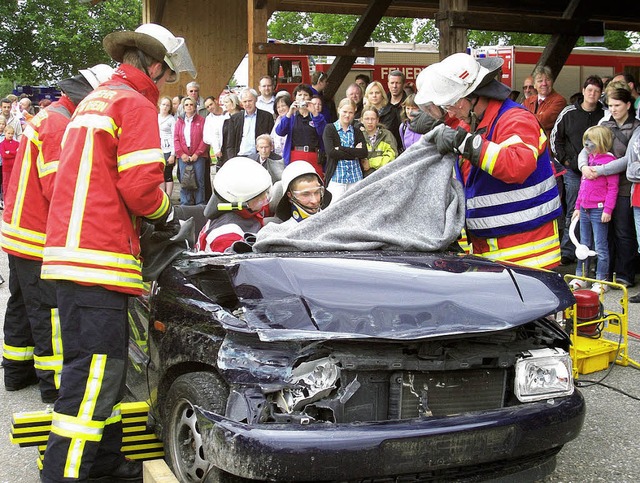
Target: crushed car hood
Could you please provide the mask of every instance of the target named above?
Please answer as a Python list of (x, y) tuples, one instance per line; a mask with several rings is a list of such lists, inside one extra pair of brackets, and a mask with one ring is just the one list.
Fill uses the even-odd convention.
[(219, 321), (229, 330), (258, 333), (262, 340), (357, 338), (373, 338), (409, 340), (438, 336), (498, 331), (520, 325), (562, 310), (573, 303), (573, 297), (565, 282), (555, 273), (492, 262), (478, 257), (436, 254), (411, 254), (387, 252), (362, 252), (341, 254), (286, 254), (235, 258), (224, 264), (236, 294), (245, 311), (241, 320), (222, 316)]

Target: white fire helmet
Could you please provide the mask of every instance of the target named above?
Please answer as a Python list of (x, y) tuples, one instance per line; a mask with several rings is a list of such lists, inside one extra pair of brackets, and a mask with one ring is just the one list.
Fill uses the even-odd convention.
[(246, 157), (234, 157), (225, 162), (222, 167), (218, 170), (214, 179), (214, 189), (218, 197), (222, 198), (222, 200), (231, 203), (240, 203), (247, 202), (264, 192), (270, 189), (272, 183), (270, 173), (258, 162)]
[(129, 47), (136, 47), (158, 61), (164, 60), (170, 68), (177, 74), (181, 72), (188, 72), (194, 79), (197, 73), (184, 39), (173, 35), (169, 30), (159, 24), (148, 23), (140, 26), (133, 32), (129, 31), (119, 31), (108, 34), (103, 41), (104, 48), (111, 57), (118, 62), (122, 62), (125, 49)]
[(471, 55), (464, 53), (457, 53), (451, 55), (440, 62), (432, 64), (421, 71), (416, 80), (417, 93), (415, 97), (416, 104), (422, 108), (432, 104), (439, 106), (453, 105), (456, 101), (471, 94), (478, 88), (488, 83), (493, 79), (503, 63), (503, 59), (499, 57), (489, 57), (476, 60)]
[(85, 78), (94, 89), (98, 87), (98, 85), (110, 79), (114, 70), (113, 67), (106, 64), (98, 64), (94, 66), (84, 69), (79, 70), (80, 74)]
[(320, 184), (322, 186), (322, 181), (313, 166), (309, 163), (305, 161), (293, 161), (282, 171), (281, 182), (285, 194), (289, 189), (290, 185), (297, 177), (307, 174), (313, 174), (317, 176)]

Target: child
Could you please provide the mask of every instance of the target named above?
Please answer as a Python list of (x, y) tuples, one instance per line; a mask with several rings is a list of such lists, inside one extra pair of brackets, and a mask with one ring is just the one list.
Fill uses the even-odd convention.
[[(581, 242), (591, 248), (595, 247), (597, 257), (596, 280), (606, 280), (609, 267), (608, 232), (608, 223), (611, 219), (611, 214), (615, 206), (618, 190), (619, 174), (614, 174), (607, 176), (601, 176), (595, 179), (588, 179), (583, 176), (581, 182), (572, 219), (579, 217)], [(583, 144), (588, 154), (588, 166), (604, 165), (617, 158), (609, 152), (613, 145), (613, 134), (609, 128), (601, 126), (593, 126), (586, 130), (583, 136)], [(576, 275), (581, 276), (589, 273), (589, 260), (587, 259), (582, 263), (578, 263)], [(595, 282), (590, 290), (599, 293), (608, 291), (608, 285)], [(586, 281), (575, 279), (570, 282), (571, 289), (586, 288)]]
[[(2, 189), (3, 197), (6, 193), (11, 173), (19, 145), (19, 144), (14, 138), (15, 130), (11, 125), (7, 125), (4, 130), (5, 139), (0, 144), (0, 151), (3, 160), (2, 167)], [(2, 203), (2, 209), (4, 209), (4, 200)]]
[(401, 116), (402, 123), (400, 126), (400, 134), (402, 142), (402, 149), (405, 150), (420, 139), (422, 135), (413, 131), (410, 126), (410, 124), (414, 119), (416, 115), (420, 112), (420, 108), (415, 103), (415, 94), (410, 94), (402, 104), (403, 108)]

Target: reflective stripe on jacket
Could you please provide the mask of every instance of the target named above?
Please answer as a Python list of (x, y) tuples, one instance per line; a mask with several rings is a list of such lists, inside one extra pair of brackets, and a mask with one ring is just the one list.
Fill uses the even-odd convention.
[(164, 159), (161, 149), (156, 109), (158, 90), (152, 80), (141, 71), (124, 63), (115, 72), (111, 80), (101, 85), (81, 102), (66, 130), (47, 228), (42, 273), (42, 279), (68, 280), (87, 285), (99, 285), (111, 290), (137, 295), (142, 292), (139, 234), (139, 216), (157, 220), (170, 209), (170, 199), (159, 187), (163, 179)]
[[(502, 104), (493, 120), (485, 119), (483, 124), (491, 122), (489, 132), (484, 137), (481, 156), (478, 167), (472, 166), (465, 183), (467, 231), (475, 236), (484, 238), (497, 237), (528, 231), (539, 227), (561, 215), (561, 206), (556, 182), (551, 166), (551, 162), (546, 144), (546, 135), (528, 112), (526, 116), (532, 118), (528, 124), (522, 123), (522, 129), (531, 132), (533, 122), (540, 134), (534, 144), (525, 142), (524, 135), (514, 134), (497, 138), (493, 132), (509, 124), (511, 129), (519, 124), (518, 114), (527, 113), (521, 105), (507, 99)], [(509, 168), (517, 175), (518, 156), (529, 157), (533, 156), (533, 160), (525, 160), (519, 173), (521, 182), (507, 182), (494, 175), (502, 163), (513, 163), (517, 166)], [(535, 161), (535, 166), (532, 172), (527, 166), (526, 161)], [(521, 112), (514, 112), (517, 108)]]
[(43, 258), (47, 217), (60, 155), (60, 147), (66, 127), (75, 109), (75, 105), (66, 95), (59, 100), (41, 111), (26, 124), (7, 193), (5, 193), (5, 209), (3, 216), (1, 247), (4, 251), (19, 257), (38, 260)]

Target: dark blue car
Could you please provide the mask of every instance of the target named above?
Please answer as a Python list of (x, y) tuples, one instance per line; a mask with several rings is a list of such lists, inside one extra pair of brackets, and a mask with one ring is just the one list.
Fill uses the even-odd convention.
[(381, 252), (223, 255), (185, 255), (173, 262), (149, 288), (149, 293), (132, 301), (129, 388), (137, 400), (150, 400), (155, 430), (164, 441), (167, 460), (180, 481), (391, 481), (535, 481), (554, 471), (556, 454), (580, 432), (585, 414), (584, 400), (573, 384), (568, 334), (562, 329), (562, 311), (575, 301), (560, 275), (457, 254)]

